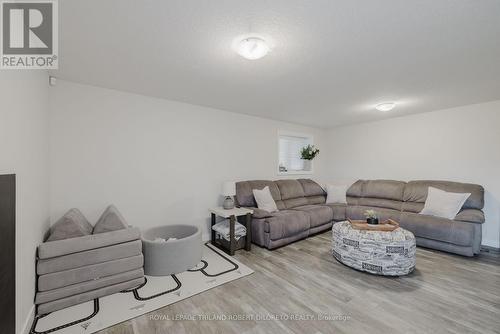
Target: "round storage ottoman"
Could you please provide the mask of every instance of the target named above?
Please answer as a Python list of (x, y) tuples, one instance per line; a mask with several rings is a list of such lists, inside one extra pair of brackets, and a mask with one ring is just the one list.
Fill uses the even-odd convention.
[(360, 230), (354, 229), (348, 221), (335, 223), (332, 228), (332, 252), (334, 257), (340, 262), (348, 266), (358, 270), (380, 275), (391, 276), (397, 276), (406, 275), (414, 270), (416, 262), (416, 244), (414, 235), (410, 232), (402, 228), (398, 228), (391, 232)]
[(155, 276), (164, 276), (183, 272), (196, 266), (202, 260), (202, 239), (201, 232), (198, 227), (189, 225), (169, 225), (167, 226), (162, 226), (149, 229), (143, 232), (142, 238), (144, 261), (144, 270), (146, 275)]

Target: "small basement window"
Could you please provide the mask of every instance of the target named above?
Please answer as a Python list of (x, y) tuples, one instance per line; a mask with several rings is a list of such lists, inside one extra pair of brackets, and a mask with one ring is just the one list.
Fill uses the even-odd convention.
[(312, 174), (312, 166), (311, 161), (308, 161), (301, 159), (300, 149), (308, 145), (313, 145), (313, 138), (311, 135), (290, 133), (288, 132), (279, 132), (279, 165), (278, 174)]

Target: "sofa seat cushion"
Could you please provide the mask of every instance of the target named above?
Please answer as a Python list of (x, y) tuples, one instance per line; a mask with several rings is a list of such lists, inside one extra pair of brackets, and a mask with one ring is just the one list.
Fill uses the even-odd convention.
[(347, 205), (345, 204), (332, 203), (328, 203), (324, 205), (327, 206), (331, 208), (333, 212), (333, 220), (338, 221), (342, 221), (346, 220), (346, 211)]
[(323, 205), (306, 205), (302, 206), (296, 207), (292, 210), (298, 210), (307, 213), (310, 219), (310, 228), (316, 227), (330, 222), (333, 220), (333, 210), (329, 206)]
[(364, 215), (365, 211), (369, 210), (373, 210), (377, 212), (380, 223), (388, 219), (392, 219), (399, 222), (401, 215), (401, 211), (384, 208), (375, 207), (367, 206), (347, 206), (346, 211), (346, 218), (357, 220), (363, 220), (367, 218)]
[(461, 246), (471, 246), (473, 242), (474, 230), (474, 224), (451, 220), (444, 218), (414, 213), (403, 212), (399, 222), (401, 227), (413, 232), (417, 237), (441, 241)]
[(309, 230), (310, 226), (310, 220), (309, 215), (304, 212), (296, 210), (283, 210), (272, 213), (272, 217), (266, 218), (265, 222), (264, 231), (269, 234), (271, 240), (276, 240), (292, 236), (301, 232)]
[(456, 221), (468, 222), (481, 224), (485, 222), (485, 218), (484, 214), (481, 210), (473, 209), (464, 209), (458, 213), (454, 219)]

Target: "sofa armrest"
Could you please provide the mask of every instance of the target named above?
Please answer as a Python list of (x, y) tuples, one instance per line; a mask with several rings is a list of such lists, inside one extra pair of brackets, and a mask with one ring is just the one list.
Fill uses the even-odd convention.
[(134, 227), (135, 228), (129, 228), (108, 232), (83, 236), (79, 237), (41, 243), (38, 248), (38, 259), (45, 259), (94, 249), (140, 239), (141, 233), (138, 228)]
[(484, 214), (481, 210), (475, 209), (465, 209), (461, 211), (460, 211), (454, 219), (455, 221), (459, 221), (473, 223), (481, 224), (485, 222), (485, 219)]
[(260, 219), (265, 218), (272, 217), (272, 214), (269, 212), (268, 211), (253, 207), (246, 207), (249, 209), (253, 210), (253, 218)]

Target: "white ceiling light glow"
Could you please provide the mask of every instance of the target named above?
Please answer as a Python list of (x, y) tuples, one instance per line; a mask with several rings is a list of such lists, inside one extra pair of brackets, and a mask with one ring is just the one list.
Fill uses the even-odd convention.
[(257, 37), (248, 37), (239, 42), (237, 51), (239, 55), (245, 58), (250, 60), (254, 60), (259, 59), (265, 56), (269, 52), (270, 48), (268, 44), (262, 39)]
[(391, 110), (397, 105), (393, 102), (385, 102), (383, 103), (377, 104), (375, 108), (380, 111), (386, 112)]

